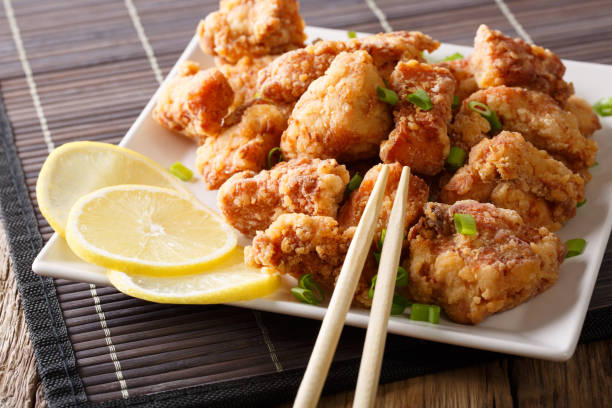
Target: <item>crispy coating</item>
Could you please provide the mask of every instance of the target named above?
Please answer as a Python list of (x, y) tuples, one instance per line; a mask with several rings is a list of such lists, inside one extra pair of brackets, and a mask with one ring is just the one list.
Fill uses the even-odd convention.
[(325, 216), (313, 216), (302, 214), (290, 213), (281, 215), (264, 231), (259, 231), (253, 240), (252, 245), (245, 248), (245, 263), (250, 266), (257, 267), (271, 267), (283, 274), (289, 274), (297, 278), (304, 274), (311, 273), (315, 280), (330, 287), (334, 286), (336, 278), (343, 263), (351, 239), (342, 233), (335, 218)]
[[(452, 320), (459, 323), (476, 324), (492, 314), (513, 308), (552, 286), (557, 281), (559, 268), (567, 250), (559, 239), (545, 228), (535, 228), (527, 225), (515, 211), (497, 208), (492, 205), (466, 200), (450, 205), (435, 203), (426, 203), (425, 214), (409, 233), (410, 257), (402, 263), (409, 272), (410, 283), (407, 287), (410, 297), (417, 302), (440, 305)], [(479, 233), (475, 236), (457, 234), (452, 216), (456, 213), (473, 215)]]
[(215, 64), (219, 70), (227, 79), (234, 92), (234, 100), (229, 110), (232, 111), (254, 99), (257, 91), (257, 73), (271, 62), (276, 56), (272, 55), (255, 58), (247, 56), (242, 58), (235, 64), (226, 63), (222, 58), (215, 58)]
[(388, 105), (378, 99), (376, 89), (384, 84), (372, 62), (372, 58), (366, 51), (356, 51), (349, 53), (344, 52), (338, 55), (324, 75), (313, 82), (296, 104), (290, 117), (287, 130), (282, 134), (281, 145), (283, 157), (292, 158), (303, 156), (317, 158), (335, 158), (341, 161), (350, 161), (375, 157), (380, 143), (387, 135), (392, 123), (391, 115)]
[(575, 216), (577, 203), (584, 200), (584, 181), (579, 175), (575, 174), (561, 162), (552, 158), (546, 151), (538, 149), (528, 142), (518, 133), (504, 131), (492, 139), (484, 139), (471, 150), (468, 164), (458, 170), (441, 192), (441, 200), (446, 203), (453, 203), (460, 200), (471, 199), (483, 202), (490, 202), (499, 207), (512, 209), (518, 212), (526, 222), (536, 227), (544, 226), (552, 230), (558, 230), (563, 223)]
[[(447, 69), (419, 62), (415, 60), (398, 62), (389, 81), (389, 86), (399, 95), (399, 101), (393, 112), (395, 127), (385, 142), (380, 145), (380, 158), (387, 163), (397, 162), (410, 166), (413, 171), (420, 174), (433, 175), (441, 171), (450, 148), (450, 142), (447, 133), (447, 126), (450, 122), (452, 114), (451, 106), (455, 88), (455, 79)], [(405, 99), (409, 94), (413, 93), (419, 89), (427, 92), (433, 106), (430, 110), (424, 111)]]
[(223, 130), (218, 137), (210, 137), (197, 149), (196, 165), (207, 188), (211, 190), (218, 188), (231, 176), (242, 171), (251, 170), (257, 172), (267, 167), (267, 157), (270, 150), (279, 145), (281, 133), (286, 129), (286, 119), (282, 112), (273, 105), (267, 104), (255, 104), (246, 109), (239, 123)]
[(325, 160), (302, 158), (279, 163), (270, 170), (265, 170), (258, 173), (247, 171), (235, 174), (222, 185), (217, 196), (219, 206), (227, 222), (247, 236), (254, 236), (257, 231), (263, 231), (277, 218), (284, 213), (299, 213), (335, 217), (349, 179), (349, 174), (345, 167), (332, 159)]
[(305, 24), (299, 13), (299, 6), (297, 0), (221, 0), (219, 10), (208, 15), (198, 26), (197, 33), (200, 39), (200, 46), (205, 53), (219, 56), (231, 63), (237, 63), (243, 56), (258, 57), (271, 54), (280, 54), (287, 51), (302, 47), (306, 38), (304, 31)]
[(471, 64), (478, 85), (481, 89), (502, 85), (523, 87), (546, 93), (563, 104), (573, 92), (573, 85), (562, 80), (566, 69), (558, 56), (547, 49), (527, 43), (521, 39), (504, 36), (500, 31), (490, 29), (485, 25), (481, 25), (477, 31), (474, 41), (474, 50), (470, 58)]
[(472, 68), (471, 68), (469, 59), (465, 58), (466, 59), (460, 59), (440, 62), (436, 65), (440, 66), (449, 70), (455, 79), (456, 83), (455, 91), (455, 95), (462, 101), (473, 93), (479, 90), (478, 86), (476, 82)]
[(546, 150), (554, 157), (562, 161), (572, 169), (577, 172), (594, 164), (598, 148), (596, 142), (590, 139), (586, 139), (580, 132), (577, 119), (574, 115), (560, 108), (558, 104), (549, 96), (543, 93), (522, 88), (499, 86), (476, 92), (464, 101), (451, 127), (451, 136), (453, 145), (458, 145), (468, 150), (476, 143), (485, 137), (490, 128), (488, 122), (478, 114), (471, 110), (468, 105), (470, 101), (478, 101), (485, 104), (496, 113), (502, 125), (502, 129), (521, 133), (526, 139), (538, 148)]
[(573, 94), (567, 101), (565, 108), (568, 112), (572, 113), (577, 119), (580, 132), (584, 137), (591, 137), (595, 131), (601, 129), (601, 125), (597, 115), (594, 111), (589, 103), (584, 99)]
[(439, 44), (428, 36), (418, 32), (399, 31), (390, 33), (383, 33), (362, 38), (345, 41), (319, 41), (302, 49), (292, 51), (282, 55), (259, 73), (258, 82), (258, 88), (263, 96), (278, 103), (287, 104), (294, 104), (313, 81), (323, 75), (336, 56), (343, 51), (365, 50), (373, 57), (373, 61), (384, 81), (388, 79), (397, 62), (402, 59), (421, 59), (421, 52), (426, 50), (431, 52), (438, 48)]
[[(342, 229), (345, 230), (357, 226), (365, 209), (367, 203), (383, 165), (379, 164), (370, 169), (365, 175), (359, 188), (351, 193), (350, 197), (339, 210), (338, 221)], [(381, 230), (387, 228), (388, 222), (395, 197), (403, 166), (398, 163), (389, 164), (389, 175), (380, 214), (378, 220), (374, 241), (380, 240)], [(422, 179), (415, 175), (411, 174), (410, 178), (405, 227), (405, 233), (407, 233), (408, 229), (422, 213), (423, 206), (427, 201), (429, 189), (427, 185)]]
[(207, 136), (218, 134), (221, 128), (222, 119), (226, 115), (234, 97), (233, 90), (224, 75), (216, 69), (201, 70), (198, 64), (192, 61), (185, 61), (178, 71), (177, 75), (162, 88), (155, 107), (152, 113), (153, 119), (166, 128), (180, 133), (190, 138), (198, 141)]

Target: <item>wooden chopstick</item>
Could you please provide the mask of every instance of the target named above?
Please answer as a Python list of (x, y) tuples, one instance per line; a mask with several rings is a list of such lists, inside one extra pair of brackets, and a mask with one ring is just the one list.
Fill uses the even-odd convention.
[(358, 377), (353, 405), (353, 407), (364, 408), (374, 406), (387, 334), (388, 321), (390, 313), (404, 236), (404, 224), (405, 220), (410, 176), (410, 167), (404, 167), (401, 176), (388, 224), (381, 255), (375, 289)]
[(308, 364), (294, 402), (294, 408), (315, 407), (319, 399), (348, 311), (374, 235), (388, 177), (389, 169), (387, 165), (383, 165), (350, 245), (316, 341)]

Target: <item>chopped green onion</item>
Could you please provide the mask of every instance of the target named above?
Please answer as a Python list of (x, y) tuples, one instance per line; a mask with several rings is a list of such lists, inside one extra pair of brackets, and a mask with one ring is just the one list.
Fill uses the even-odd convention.
[(457, 232), (466, 235), (477, 235), (477, 229), (476, 224), (474, 218), (471, 214), (467, 214), (455, 213), (454, 216), (454, 222)]
[(599, 166), (599, 162), (597, 161), (589, 168), (595, 168), (595, 167)]
[(424, 111), (427, 111), (433, 108), (433, 105), (427, 92), (422, 89), (419, 89), (413, 93), (406, 96), (406, 99), (410, 102)]
[(482, 116), (488, 121), (491, 127), (491, 131), (495, 132), (496, 131), (501, 129), (501, 123), (495, 113), (488, 106), (483, 103), (476, 101), (470, 101), (468, 104), (469, 108), (475, 112), (479, 113)]
[(456, 95), (454, 95), (452, 100), (451, 109), (453, 109), (453, 110), (459, 107), (460, 105), (460, 101), (458, 96)]
[(612, 97), (607, 97), (609, 98), (603, 98), (598, 101), (593, 105), (593, 109), (601, 116), (611, 116), (612, 114)]
[(325, 299), (325, 294), (320, 286), (313, 278), (311, 274), (304, 274), (299, 278), (298, 283), (298, 287), (312, 291), (315, 296), (319, 302), (323, 302)]
[(381, 236), (378, 242), (378, 248), (382, 250), (382, 249), (386, 235), (386, 229), (382, 229), (381, 234)]
[(255, 99), (257, 99), (261, 97), (261, 95), (262, 97), (261, 92), (260, 93), (259, 91), (255, 93), (254, 98)]
[(374, 275), (372, 278), (370, 288), (368, 292), (368, 298), (372, 299), (374, 295), (375, 285), (376, 285), (377, 275)]
[(431, 305), (415, 303), (412, 305), (410, 317), (411, 320), (427, 322), (434, 324), (439, 324), (440, 307), (436, 305)]
[(444, 61), (450, 61), (459, 59), (463, 59), (464, 58), (463, 54), (457, 52), (444, 58)]
[(348, 31), (347, 34), (349, 38), (353, 39), (357, 37), (356, 32), (354, 31)]
[(184, 181), (190, 181), (193, 177), (193, 172), (179, 161), (177, 161), (169, 167), (169, 171), (175, 176), (180, 179)]
[(298, 287), (295, 287), (290, 290), (291, 292), (296, 298), (302, 302), (309, 304), (314, 305), (318, 304), (318, 301), (312, 291), (310, 290)]
[[(275, 147), (269, 151), (267, 159), (268, 168), (270, 169), (283, 160), (281, 149), (279, 147)], [(277, 154), (278, 152), (278, 158), (275, 162), (274, 160), (274, 155)]]
[(363, 181), (363, 177), (357, 172), (350, 180), (347, 186), (347, 189), (349, 193), (350, 193), (356, 190), (360, 187), (361, 182)]
[(449, 166), (450, 166), (452, 170), (456, 170), (463, 166), (467, 155), (466, 151), (461, 148), (454, 146), (453, 145), (450, 149), (449, 155), (446, 161)]
[(391, 315), (398, 315), (402, 314), (408, 305), (408, 301), (405, 298), (398, 294), (394, 294), (390, 312)]
[(396, 285), (401, 287), (403, 286), (407, 286), (409, 282), (408, 281), (408, 274), (406, 269), (401, 266), (398, 266), (396, 281)]
[(565, 244), (568, 250), (566, 256), (566, 258), (577, 256), (583, 253), (584, 249), (586, 245), (586, 241), (582, 238), (579, 238), (575, 239), (567, 240)]
[(577, 208), (581, 207), (586, 204), (587, 200), (586, 197), (582, 202), (578, 202), (577, 204)]
[(379, 99), (380, 100), (393, 106), (394, 106), (398, 103), (399, 99), (397, 93), (390, 89), (378, 86), (377, 87), (377, 95)]
[(374, 251), (373, 253), (377, 266), (380, 262), (381, 254), (381, 252)]

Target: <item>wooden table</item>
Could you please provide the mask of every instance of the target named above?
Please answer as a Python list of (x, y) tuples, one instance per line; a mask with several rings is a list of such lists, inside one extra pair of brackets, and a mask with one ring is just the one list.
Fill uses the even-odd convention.
[[(77, 1), (40, 3), (12, 0), (35, 77), (44, 72), (40, 81), (47, 80), (56, 72), (80, 72), (100, 64), (129, 63), (140, 64), (144, 76), (150, 76), (144, 90), (133, 98), (125, 114), (104, 113), (110, 104), (91, 95), (89, 104), (82, 107), (86, 115), (90, 111), (100, 111), (99, 120), (91, 126), (97, 132), (104, 131), (112, 142), (120, 139), (157, 85), (150, 69), (154, 59), (144, 55), (141, 43), (133, 29), (140, 10), (143, 25), (163, 74), (167, 73), (192, 32), (199, 17), (216, 7), (213, 0), (184, 0), (177, 6), (178, 2), (125, 1), (115, 4)], [(483, 21), (512, 35), (523, 29), (538, 43), (552, 49), (565, 58), (612, 64), (612, 4), (609, 0), (567, 1), (507, 1), (510, 10), (522, 26), (513, 22), (502, 0), (467, 0), (449, 3), (444, 1), (350, 0), (336, 1), (302, 0), (302, 12), (308, 24), (352, 30), (381, 31), (387, 20), (394, 29), (420, 29), (440, 40), (469, 45), (476, 25)], [(399, 406), (486, 407), (495, 406), (612, 407), (612, 339), (579, 345), (573, 358), (565, 364), (513, 357), (388, 384), (379, 389), (377, 406), (392, 407)], [(42, 407), (46, 405), (36, 368), (8, 254), (4, 230), (0, 230), (0, 407)], [(16, 89), (25, 89), (22, 69), (4, 13), (8, 0), (4, 9), (0, 6), (0, 39), (7, 47), (0, 47), (0, 57), (4, 55), (1, 78)], [(39, 89), (51, 131), (65, 138), (68, 131), (89, 132), (88, 127), (62, 127), (63, 113), (57, 106), (53, 86)], [(23, 121), (17, 132), (40, 132), (33, 108), (21, 103), (30, 101), (28, 92), (14, 91), (7, 104), (9, 110), (16, 105), (10, 119)], [(87, 37), (88, 27), (81, 29), (73, 20), (87, 13), (94, 13), (94, 21), (105, 21), (116, 29), (109, 34)], [(321, 407), (351, 406), (352, 392), (324, 396)], [(48, 29), (56, 42), (47, 44), (42, 24), (46, 12), (53, 13), (58, 26), (64, 24), (66, 31)], [(371, 11), (377, 7), (387, 16), (382, 19)], [(63, 46), (73, 40), (81, 41), (73, 48)], [(26, 177), (35, 177), (36, 169), (26, 170)], [(126, 8), (131, 6), (134, 13), (130, 19)], [(133, 77), (125, 77), (126, 84), (134, 81)], [(42, 234), (51, 234), (48, 228)]]

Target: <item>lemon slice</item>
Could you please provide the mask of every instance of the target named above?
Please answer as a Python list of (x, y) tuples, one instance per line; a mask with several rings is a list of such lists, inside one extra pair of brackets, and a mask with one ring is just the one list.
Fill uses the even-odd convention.
[(36, 194), (41, 213), (60, 236), (65, 237), (65, 228), (70, 208), (81, 196), (103, 187), (121, 184), (144, 184), (176, 189), (180, 191), (187, 191), (180, 181), (155, 162), (131, 150), (110, 144), (97, 142), (81, 141), (65, 144), (54, 150), (48, 157), (43, 165), (38, 178), (36, 188)]
[(237, 244), (236, 234), (219, 216), (196, 200), (170, 189), (141, 185), (119, 185), (99, 189), (80, 198), (73, 206), (69, 214), (66, 230), (66, 240), (72, 251), (84, 260), (103, 267), (134, 273), (163, 276), (199, 272), (207, 265), (222, 260)]
[(222, 303), (247, 300), (269, 295), (280, 287), (280, 278), (278, 274), (244, 266), (243, 251), (240, 247), (234, 249), (222, 262), (201, 273), (174, 277), (155, 277), (129, 274), (113, 270), (108, 272), (109, 279), (116, 288), (127, 295), (158, 303), (203, 304)]

